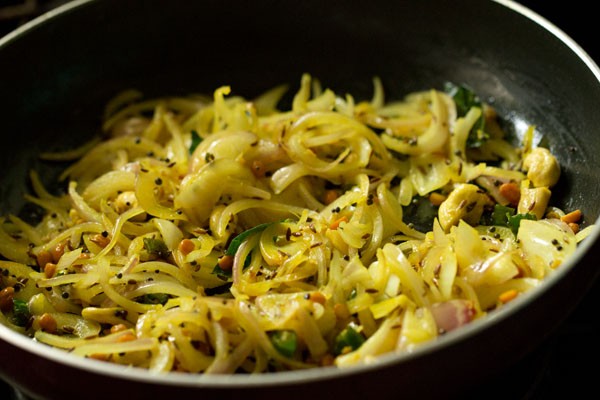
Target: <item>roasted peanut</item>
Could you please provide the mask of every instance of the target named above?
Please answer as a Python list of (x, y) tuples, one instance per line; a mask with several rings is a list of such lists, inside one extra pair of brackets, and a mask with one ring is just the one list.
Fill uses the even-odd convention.
[(0, 292), (0, 310), (5, 311), (3, 312), (9, 311), (12, 309), (13, 305), (14, 291), (15, 292), (13, 287), (7, 287), (1, 291)]
[(38, 321), (40, 328), (41, 329), (46, 332), (51, 333), (56, 333), (58, 327), (55, 318), (51, 315), (47, 313), (45, 313), (40, 316)]

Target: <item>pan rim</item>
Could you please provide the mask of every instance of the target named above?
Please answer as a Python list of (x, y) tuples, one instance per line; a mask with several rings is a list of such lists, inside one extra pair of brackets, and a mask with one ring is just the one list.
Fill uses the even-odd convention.
[[(250, 375), (215, 375), (180, 373), (157, 374), (141, 368), (135, 368), (88, 359), (66, 354), (63, 350), (56, 349), (35, 341), (0, 324), (0, 340), (40, 357), (90, 373), (151, 384), (183, 386), (201, 388), (222, 388), (231, 389), (258, 386), (262, 387), (321, 381), (334, 378), (342, 378), (407, 362), (466, 340), (485, 330), (491, 329), (501, 321), (516, 313), (541, 296), (571, 271), (599, 240), (600, 234), (600, 216), (595, 222), (596, 226), (587, 238), (578, 247), (574, 255), (558, 270), (545, 280), (540, 287), (518, 298), (506, 307), (489, 314), (484, 318), (475, 321), (457, 331), (453, 331), (433, 341), (426, 343), (409, 353), (392, 353), (379, 356), (375, 363), (342, 368), (332, 367), (324, 367), (298, 371), (279, 372), (272, 374)], [(513, 0), (492, 0), (522, 15), (546, 30), (565, 44), (581, 60), (600, 83), (600, 69), (596, 63), (581, 46), (563, 31), (551, 22), (537, 13)], [(62, 14), (98, 0), (75, 0), (58, 7), (26, 23), (0, 39), (0, 49), (42, 24)]]

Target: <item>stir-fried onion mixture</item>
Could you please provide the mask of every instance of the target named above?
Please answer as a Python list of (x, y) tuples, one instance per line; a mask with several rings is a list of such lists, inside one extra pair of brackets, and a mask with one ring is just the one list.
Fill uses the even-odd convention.
[(35, 172), (31, 173), (33, 193), (25, 199), (44, 210), (44, 218), (33, 224), (11, 214), (0, 220), (0, 311), (0, 322), (45, 344), (82, 356), (153, 370), (199, 373), (258, 373), (334, 365), (341, 367), (375, 361), (379, 354), (407, 351), (485, 315), (540, 284), (572, 254), (589, 229), (579, 229), (582, 217), (580, 210), (563, 210), (550, 206), (551, 189), (560, 178), (559, 162), (546, 148), (533, 146), (534, 126), (527, 129), (519, 146), (509, 144), (493, 110), (466, 87), (450, 84), (444, 89), (413, 93), (398, 101), (385, 101), (381, 81), (375, 78), (373, 98), (358, 102), (350, 95), (340, 96), (305, 74), (286, 111), (278, 109), (288, 88), (279, 86), (251, 101), (230, 94), (230, 87), (219, 87), (212, 98), (199, 96), (144, 99), (138, 91), (126, 91), (107, 104), (102, 128), (106, 136), (74, 151), (42, 155), (49, 160), (73, 161), (61, 177), (67, 184), (65, 194), (52, 195)]

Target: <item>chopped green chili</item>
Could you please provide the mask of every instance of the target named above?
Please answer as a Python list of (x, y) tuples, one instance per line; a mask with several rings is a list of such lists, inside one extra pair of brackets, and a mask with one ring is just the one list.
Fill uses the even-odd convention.
[(292, 330), (277, 330), (269, 333), (270, 338), (273, 345), (277, 350), (281, 354), (289, 358), (293, 356), (296, 351), (298, 343), (297, 336), (296, 332)]
[(365, 341), (365, 337), (351, 326), (348, 326), (338, 334), (335, 340), (333, 352), (337, 355), (344, 353), (348, 347), (352, 351), (353, 351), (359, 348)]

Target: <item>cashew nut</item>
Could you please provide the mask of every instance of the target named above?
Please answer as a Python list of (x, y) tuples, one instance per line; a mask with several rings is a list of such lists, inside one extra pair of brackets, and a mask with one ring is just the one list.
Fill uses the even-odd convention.
[(452, 191), (448, 197), (440, 206), (438, 213), (438, 218), (440, 223), (444, 230), (448, 230), (451, 226), (456, 225), (461, 219), (472, 225), (477, 224), (482, 216), (484, 206), (488, 200), (486, 196), (478, 186), (471, 184), (460, 184)]
[(536, 147), (528, 154), (526, 156), (523, 161), (523, 169), (527, 171), (527, 178), (532, 182), (535, 187), (551, 187), (556, 184), (560, 176), (560, 167), (556, 158), (552, 155), (548, 149), (540, 147)]

